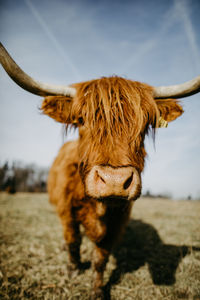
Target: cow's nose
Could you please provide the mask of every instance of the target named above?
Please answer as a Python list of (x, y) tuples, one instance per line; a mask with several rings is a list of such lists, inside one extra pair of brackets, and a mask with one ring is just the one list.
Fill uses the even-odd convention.
[(112, 169), (107, 167), (97, 167), (94, 174), (94, 184), (99, 184), (103, 188), (110, 188), (112, 193), (112, 191), (114, 191), (119, 190), (117, 191), (127, 190), (131, 184), (131, 183), (133, 179), (133, 172), (132, 168), (123, 167), (123, 168)]
[(138, 173), (135, 168), (131, 167), (119, 167), (115, 168), (110, 166), (94, 166), (89, 173), (86, 180), (86, 191), (89, 195), (97, 198), (113, 196), (117, 196), (130, 198), (135, 190), (136, 186), (140, 184), (140, 179)]

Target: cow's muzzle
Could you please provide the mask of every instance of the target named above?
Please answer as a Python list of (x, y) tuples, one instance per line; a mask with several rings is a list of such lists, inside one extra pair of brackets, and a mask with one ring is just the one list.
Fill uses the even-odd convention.
[(117, 167), (105, 166), (94, 166), (87, 175), (85, 180), (86, 194), (91, 197), (100, 198), (110, 197), (114, 196), (128, 199), (129, 200), (135, 200), (140, 195), (141, 189), (141, 181), (140, 176), (138, 172), (134, 167), (128, 166)]

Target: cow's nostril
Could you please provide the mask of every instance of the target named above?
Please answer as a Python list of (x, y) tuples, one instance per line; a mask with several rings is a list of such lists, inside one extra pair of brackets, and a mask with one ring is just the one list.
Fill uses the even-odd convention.
[(124, 190), (128, 189), (128, 188), (131, 184), (133, 177), (133, 171), (131, 175), (127, 180), (126, 180), (123, 186)]
[(103, 182), (104, 183), (106, 183), (104, 179), (102, 178), (98, 172), (97, 170), (95, 173), (95, 181), (97, 182), (99, 180)]
[(99, 179), (104, 183), (106, 183), (104, 179), (100, 176), (99, 175)]

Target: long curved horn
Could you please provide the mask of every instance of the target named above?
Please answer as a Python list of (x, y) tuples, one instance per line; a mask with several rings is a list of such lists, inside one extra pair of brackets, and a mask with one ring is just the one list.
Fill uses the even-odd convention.
[(69, 86), (53, 85), (48, 84), (39, 82), (35, 80), (25, 73), (15, 62), (11, 57), (2, 44), (0, 42), (0, 61), (3, 67), (10, 77), (20, 86), (24, 89), (34, 94), (42, 96), (54, 95), (58, 95), (74, 97), (76, 93), (76, 89), (72, 87)]
[(156, 98), (163, 98), (161, 99), (170, 98), (182, 98), (190, 96), (200, 92), (200, 76), (197, 76), (197, 77), (193, 79), (182, 84), (177, 85), (167, 86), (154, 87), (153, 94), (155, 99)]

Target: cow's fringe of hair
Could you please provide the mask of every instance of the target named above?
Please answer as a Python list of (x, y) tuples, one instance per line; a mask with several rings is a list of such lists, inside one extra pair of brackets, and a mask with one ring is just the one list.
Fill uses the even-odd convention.
[(113, 77), (103, 78), (76, 84), (75, 86), (77, 90), (77, 96), (74, 102), (72, 114), (80, 115), (84, 119), (86, 124), (90, 124), (90, 131), (95, 138), (100, 144), (104, 139), (109, 139), (109, 142), (114, 142), (116, 136), (120, 137), (124, 135), (132, 138), (133, 142), (141, 132), (147, 132), (149, 128), (153, 128), (153, 137), (157, 125), (159, 113), (157, 106), (152, 96), (152, 88), (145, 84), (114, 76)]

